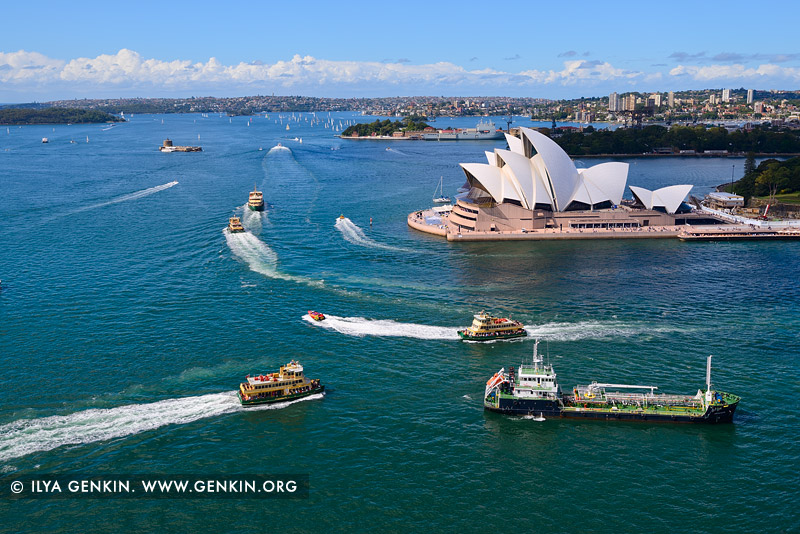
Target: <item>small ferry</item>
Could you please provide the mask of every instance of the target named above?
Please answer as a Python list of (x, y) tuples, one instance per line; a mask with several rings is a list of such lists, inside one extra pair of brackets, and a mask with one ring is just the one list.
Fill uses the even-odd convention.
[(310, 317), (316, 321), (321, 321), (325, 319), (325, 315), (319, 312), (309, 310), (308, 313)]
[(279, 372), (263, 375), (247, 376), (246, 381), (240, 384), (238, 395), (242, 406), (248, 406), (300, 399), (314, 394), (324, 392), (325, 386), (320, 384), (320, 379), (310, 379), (304, 376), (303, 366), (299, 362), (293, 361), (281, 366)]
[(245, 231), (243, 226), (239, 217), (234, 216), (229, 219), (228, 229), (230, 233), (240, 233)]
[(486, 410), (511, 415), (549, 417), (612, 420), (699, 423), (731, 423), (741, 397), (733, 394), (712, 389), (711, 380), (711, 356), (707, 358), (706, 389), (699, 389), (695, 395), (679, 395), (655, 393), (657, 386), (596, 383), (575, 387), (570, 394), (562, 393), (552, 366), (543, 364), (543, 360), (538, 354), (538, 339), (531, 363), (523, 363), (517, 368), (501, 369), (488, 380), (485, 387), (484, 406)]
[(262, 192), (258, 191), (256, 186), (253, 191), (249, 193), (248, 208), (254, 211), (264, 211), (264, 205), (263, 196)]
[(527, 332), (521, 322), (507, 318), (500, 318), (489, 315), (482, 311), (478, 314), (475, 314), (472, 325), (467, 328), (457, 332), (460, 338), (464, 340), (477, 341), (488, 341), (500, 339), (506, 339), (526, 336)]
[(341, 220), (345, 219), (345, 216), (343, 214), (339, 214), (341, 215), (337, 218)]

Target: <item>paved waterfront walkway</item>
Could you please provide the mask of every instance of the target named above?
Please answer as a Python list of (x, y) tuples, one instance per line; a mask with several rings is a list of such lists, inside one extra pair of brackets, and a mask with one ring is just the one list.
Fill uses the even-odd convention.
[(684, 226), (653, 226), (633, 228), (613, 228), (609, 229), (591, 228), (552, 228), (531, 230), (501, 231), (473, 231), (462, 228), (459, 232), (451, 230), (445, 222), (435, 225), (427, 223), (426, 218), (434, 215), (431, 210), (419, 210), (408, 215), (408, 226), (423, 232), (445, 237), (450, 241), (491, 241), (514, 240), (614, 239), (625, 238), (633, 239), (650, 238), (672, 238), (677, 236)]

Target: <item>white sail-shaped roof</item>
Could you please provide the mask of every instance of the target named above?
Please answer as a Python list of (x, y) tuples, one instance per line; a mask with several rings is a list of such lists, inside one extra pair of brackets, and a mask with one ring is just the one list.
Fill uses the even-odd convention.
[(629, 164), (620, 162), (610, 162), (593, 166), (589, 168), (579, 170), (582, 180), (590, 183), (595, 187), (603, 191), (607, 198), (602, 201), (608, 200), (617, 205), (621, 202), (627, 180), (627, 176), (629, 168)]
[(459, 164), (465, 172), (467, 179), (471, 186), (476, 187), (485, 191), (497, 202), (502, 202), (503, 196), (503, 189), (501, 169), (492, 165), (473, 163)]
[(534, 182), (536, 178), (534, 175), (534, 170), (529, 159), (520, 154), (505, 150), (496, 149), (495, 153), (507, 166), (503, 168), (518, 185), (523, 197), (523, 206), (529, 209), (535, 204), (534, 197)]
[[(496, 149), (492, 152), (485, 152), (488, 164), (461, 164), (470, 185), (486, 191), (497, 204), (511, 199), (527, 209), (549, 205), (553, 211), (565, 211), (573, 201), (591, 206), (609, 202), (619, 205), (627, 182), (628, 164), (617, 162), (604, 163), (579, 171), (566, 153), (551, 139), (529, 128), (520, 128), (520, 138), (506, 134), (509, 150)], [(672, 207), (672, 193), (665, 188), (664, 197)], [(648, 196), (648, 205), (653, 200)]]
[(563, 149), (556, 143), (546, 136), (527, 128), (520, 128), (521, 135), (525, 136), (533, 146), (542, 159), (549, 178), (556, 210), (560, 211), (565, 209), (577, 187), (579, 178), (575, 165)]
[(692, 185), (674, 185), (651, 191), (640, 187), (630, 186), (632, 192), (638, 201), (648, 209), (663, 208), (670, 214), (674, 214), (678, 209), (685, 198), (692, 189)]
[(523, 154), (524, 156), (523, 145), (521, 139), (507, 133), (506, 132), (505, 137), (510, 150), (516, 153)]

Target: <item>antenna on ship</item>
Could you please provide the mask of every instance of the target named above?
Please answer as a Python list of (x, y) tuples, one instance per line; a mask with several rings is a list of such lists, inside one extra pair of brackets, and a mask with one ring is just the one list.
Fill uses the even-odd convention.
[(538, 350), (538, 346), (539, 342), (538, 337), (535, 341), (534, 348), (533, 359), (534, 369), (537, 370), (539, 369), (539, 364), (542, 363), (542, 359), (540, 355), (539, 357)]
[(706, 403), (710, 403), (712, 399), (711, 390), (711, 365), (712, 355), (709, 355), (707, 359), (706, 381), (707, 385), (706, 396)]

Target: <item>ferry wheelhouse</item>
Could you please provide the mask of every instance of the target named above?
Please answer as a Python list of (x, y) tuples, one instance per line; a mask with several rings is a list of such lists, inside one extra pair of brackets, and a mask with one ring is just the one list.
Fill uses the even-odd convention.
[(457, 331), (460, 339), (475, 341), (489, 341), (499, 339), (506, 339), (526, 336), (527, 332), (521, 322), (507, 318), (500, 318), (489, 315), (482, 311), (481, 313), (475, 314), (472, 325), (465, 329)]
[(264, 209), (263, 193), (257, 190), (257, 185), (253, 191), (249, 193), (248, 208), (254, 211), (263, 211)]
[(234, 216), (229, 219), (228, 229), (230, 233), (240, 233), (245, 231), (243, 226), (239, 217)]
[(247, 406), (279, 402), (300, 399), (318, 393), (324, 392), (324, 385), (320, 385), (320, 379), (310, 379), (305, 377), (303, 367), (299, 362), (293, 361), (282, 366), (278, 372), (264, 375), (247, 376), (246, 381), (240, 384), (238, 396), (242, 405)]
[(516, 371), (512, 366), (507, 372), (504, 367), (486, 382), (484, 405), (486, 410), (512, 415), (571, 418), (700, 423), (731, 423), (740, 399), (737, 395), (712, 389), (711, 382), (711, 355), (707, 361), (706, 390), (699, 389), (695, 395), (680, 395), (656, 393), (658, 386), (597, 383), (574, 387), (570, 395), (562, 393), (552, 365), (544, 365), (538, 351), (538, 340), (534, 349), (533, 361), (529, 364), (522, 363)]

